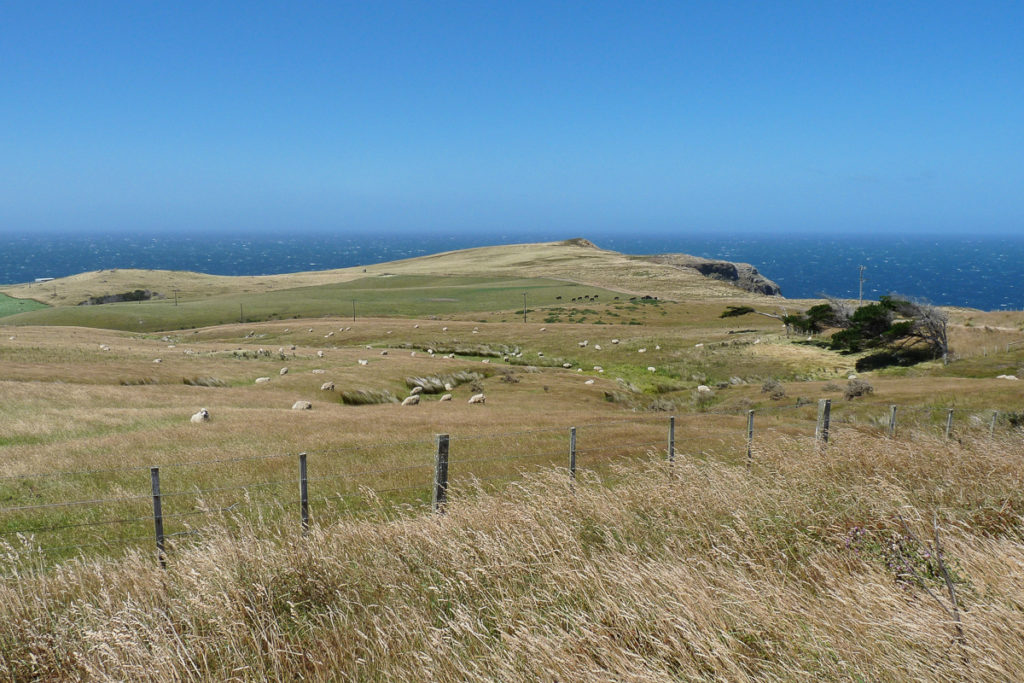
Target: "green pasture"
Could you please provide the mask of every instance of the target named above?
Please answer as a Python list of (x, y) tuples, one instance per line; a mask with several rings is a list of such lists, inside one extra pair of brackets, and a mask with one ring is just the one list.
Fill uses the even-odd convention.
[(355, 281), (253, 294), (239, 294), (193, 300), (180, 296), (177, 302), (171, 297), (158, 300), (56, 308), (22, 313), (6, 321), (14, 324), (79, 326), (132, 331), (151, 331), (203, 327), (229, 323), (332, 316), (355, 317), (450, 317), (473, 312), (522, 311), (525, 292), (527, 307), (531, 309), (553, 305), (585, 294), (609, 301), (620, 294), (611, 290), (554, 280), (537, 278), (515, 279), (431, 276), (374, 276)]
[(10, 297), (4, 294), (0, 294), (0, 318), (37, 310), (49, 308), (46, 305), (30, 299), (21, 299)]

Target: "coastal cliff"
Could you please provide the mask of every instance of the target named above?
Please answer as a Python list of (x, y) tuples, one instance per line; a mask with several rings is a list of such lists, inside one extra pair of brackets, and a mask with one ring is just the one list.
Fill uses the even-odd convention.
[(707, 277), (733, 284), (747, 291), (754, 293), (772, 296), (781, 296), (781, 290), (777, 284), (760, 274), (755, 266), (745, 263), (737, 263), (720, 260), (707, 259), (686, 254), (676, 253), (655, 255), (646, 257), (650, 261), (679, 268), (692, 269)]

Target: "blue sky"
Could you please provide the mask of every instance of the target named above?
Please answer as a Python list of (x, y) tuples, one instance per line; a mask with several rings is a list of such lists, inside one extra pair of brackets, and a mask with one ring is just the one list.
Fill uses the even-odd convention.
[(1024, 218), (1024, 2), (998, 2), (505, 2), (428, 3), (422, 2), (0, 2), (0, 231), (301, 231), (473, 233), (545, 230), (572, 235), (637, 232), (1019, 232)]

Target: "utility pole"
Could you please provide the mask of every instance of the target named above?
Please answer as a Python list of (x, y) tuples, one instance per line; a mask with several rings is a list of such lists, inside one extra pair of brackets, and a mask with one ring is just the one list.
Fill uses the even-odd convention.
[(356, 319), (356, 302), (353, 298), (352, 303), (352, 321), (354, 322)]
[(864, 283), (866, 279), (864, 276), (864, 271), (866, 270), (866, 266), (862, 265), (858, 265), (859, 273), (859, 295), (858, 306), (863, 305), (863, 289)]
[(240, 303), (240, 321), (239, 319), (240, 324), (244, 324), (244, 311), (243, 304)]
[(174, 292), (174, 305), (178, 307), (178, 291), (180, 290), (175, 289)]
[(527, 294), (525, 291), (523, 294), (524, 301), (523, 320), (524, 323), (528, 322), (527, 321)]

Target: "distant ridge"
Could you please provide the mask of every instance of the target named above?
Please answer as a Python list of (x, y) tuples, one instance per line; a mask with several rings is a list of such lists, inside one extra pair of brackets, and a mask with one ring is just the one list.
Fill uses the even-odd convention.
[(676, 300), (719, 298), (739, 298), (779, 294), (777, 285), (763, 277), (751, 265), (709, 260), (683, 254), (639, 256), (602, 249), (588, 239), (579, 237), (561, 241), (478, 247), (444, 252), (400, 260), (340, 269), (257, 276), (221, 276), (185, 271), (126, 269), (109, 269), (83, 273), (42, 283), (2, 286), (0, 291), (13, 297), (31, 299), (50, 305), (76, 305), (88, 299), (137, 290), (148, 290), (170, 298), (176, 289), (192, 298), (238, 293), (258, 293), (344, 282), (387, 274), (554, 278), (607, 288), (631, 295), (651, 294)]

